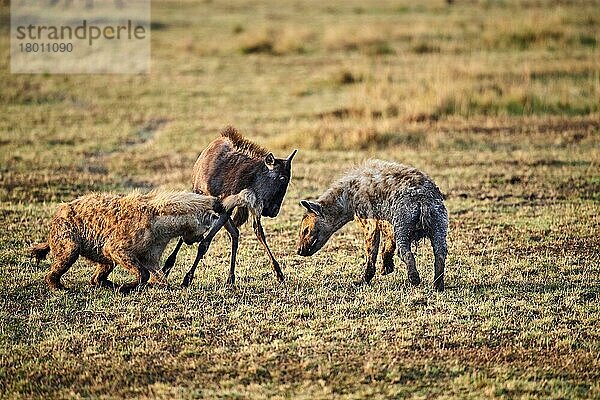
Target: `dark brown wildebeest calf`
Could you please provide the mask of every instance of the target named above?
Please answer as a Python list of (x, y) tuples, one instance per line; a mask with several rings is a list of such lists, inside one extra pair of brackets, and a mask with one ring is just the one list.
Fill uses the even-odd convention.
[[(279, 264), (273, 255), (267, 243), (261, 221), (262, 216), (274, 218), (278, 215), (291, 177), (291, 161), (298, 150), (294, 150), (286, 159), (275, 158), (271, 152), (246, 139), (234, 128), (230, 126), (221, 131), (221, 136), (209, 144), (196, 161), (193, 172), (193, 190), (198, 193), (223, 198), (247, 189), (246, 202), (248, 206), (235, 208), (233, 220), (227, 216), (219, 221), (200, 244), (195, 261), (185, 277), (182, 285), (189, 286), (199, 261), (207, 250), (211, 240), (223, 224), (232, 240), (230, 267), (227, 284), (233, 284), (235, 280), (235, 266), (239, 237), (238, 227), (247, 221), (251, 213), (254, 232), (267, 253), (278, 280), (283, 283), (284, 277)], [(175, 262), (176, 256), (183, 242), (180, 238), (176, 247), (165, 263), (163, 271), (167, 276)]]

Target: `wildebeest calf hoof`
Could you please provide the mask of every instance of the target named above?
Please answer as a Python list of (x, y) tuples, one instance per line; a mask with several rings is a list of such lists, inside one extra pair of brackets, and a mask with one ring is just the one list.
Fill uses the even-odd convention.
[(235, 285), (235, 276), (233, 275), (229, 275), (225, 283), (227, 286), (231, 286)]
[(186, 274), (182, 283), (183, 288), (184, 287), (188, 287), (190, 286), (193, 279), (193, 277), (191, 276)]
[(353, 285), (357, 287), (368, 285), (370, 284), (370, 282), (365, 280), (364, 278), (362, 279), (361, 279), (353, 281)]

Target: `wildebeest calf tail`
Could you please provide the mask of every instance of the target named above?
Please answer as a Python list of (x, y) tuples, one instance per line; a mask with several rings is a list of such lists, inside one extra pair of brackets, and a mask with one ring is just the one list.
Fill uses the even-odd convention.
[(30, 247), (29, 251), (32, 257), (36, 258), (36, 264), (39, 264), (40, 261), (46, 258), (50, 251), (50, 247), (48, 243), (47, 242), (43, 242), (43, 243), (36, 244)]

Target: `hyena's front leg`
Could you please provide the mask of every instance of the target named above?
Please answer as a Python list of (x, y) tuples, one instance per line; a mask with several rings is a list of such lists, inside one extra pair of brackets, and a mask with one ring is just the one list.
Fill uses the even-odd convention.
[(381, 230), (382, 242), (382, 250), (381, 254), (383, 263), (381, 272), (383, 276), (391, 273), (394, 271), (394, 261), (393, 259), (396, 247), (393, 228), (391, 224), (387, 221), (382, 220), (378, 221), (380, 232)]
[(364, 282), (369, 283), (375, 274), (376, 268), (376, 263), (380, 239), (380, 234), (378, 224), (376, 220), (359, 218), (356, 218), (356, 221), (363, 231), (365, 239), (365, 250), (366, 260), (365, 267)]

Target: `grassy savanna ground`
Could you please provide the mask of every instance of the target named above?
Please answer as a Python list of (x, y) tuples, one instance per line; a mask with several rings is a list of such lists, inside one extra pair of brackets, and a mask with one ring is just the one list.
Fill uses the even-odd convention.
[[(600, 74), (598, 46), (600, 23), (599, 2), (487, 1), (426, 2), (286, 1), (276, 2), (153, 2), (152, 72), (149, 76), (93, 75), (64, 76), (10, 75), (8, 71), (8, 7), (1, 7), (0, 129), (0, 398), (141, 397), (188, 398), (340, 397), (487, 398), (600, 398), (600, 206)], [(58, 203), (94, 190), (125, 192), (135, 188), (189, 188), (191, 168), (197, 155), (225, 124), (233, 124), (281, 157), (298, 147), (292, 182), (279, 218), (263, 221), (272, 249), (285, 268), (287, 285), (279, 285), (249, 227), (243, 228), (235, 288), (225, 287), (229, 242), (224, 234), (215, 242), (189, 290), (178, 286), (195, 253), (191, 247), (182, 250), (169, 288), (151, 288), (126, 296), (88, 286), (93, 267), (81, 259), (64, 278), (69, 293), (51, 293), (42, 281), (49, 262), (36, 267), (26, 255), (26, 247), (45, 238), (47, 223)], [(417, 247), (417, 261), (424, 283), (411, 288), (399, 259), (395, 274), (375, 278), (370, 286), (356, 287), (350, 283), (363, 274), (362, 238), (351, 223), (310, 259), (294, 254), (303, 197), (317, 197), (343, 169), (372, 156), (409, 163), (428, 172), (446, 195), (451, 224), (445, 293), (432, 291), (432, 258), (428, 242)], [(131, 279), (117, 267), (114, 281)]]

